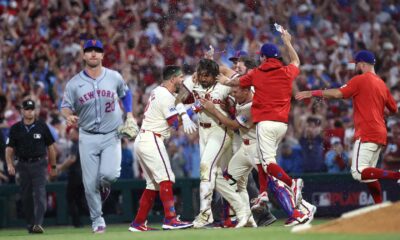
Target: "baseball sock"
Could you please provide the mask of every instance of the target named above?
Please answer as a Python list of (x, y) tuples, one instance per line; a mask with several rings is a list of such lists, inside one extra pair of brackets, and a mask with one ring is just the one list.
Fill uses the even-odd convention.
[(258, 173), (259, 187), (259, 192), (260, 194), (265, 191), (267, 191), (267, 181), (268, 183), (267, 175), (264, 171), (262, 165), (263, 164), (257, 164)]
[(292, 178), (288, 176), (284, 170), (278, 165), (274, 163), (269, 163), (267, 166), (267, 173), (283, 182), (290, 187), (292, 186)]
[(378, 203), (382, 203), (382, 194), (381, 186), (379, 182), (380, 181), (373, 181), (375, 182), (371, 182), (367, 183), (367, 184), (369, 191), (373, 198), (375, 203), (378, 204)]
[(140, 202), (139, 209), (135, 218), (134, 222), (137, 224), (142, 224), (146, 221), (148, 214), (152, 208), (155, 200), (155, 198), (157, 195), (157, 191), (148, 189), (145, 189), (141, 197)]
[(385, 179), (391, 179), (396, 180), (400, 179), (400, 172), (389, 171), (370, 167), (371, 168), (366, 168), (361, 172), (361, 176), (362, 180)]
[(169, 181), (164, 181), (160, 183), (160, 198), (162, 202), (164, 210), (164, 214), (166, 219), (171, 219), (175, 217), (176, 215), (174, 204), (174, 198), (172, 188), (173, 182)]

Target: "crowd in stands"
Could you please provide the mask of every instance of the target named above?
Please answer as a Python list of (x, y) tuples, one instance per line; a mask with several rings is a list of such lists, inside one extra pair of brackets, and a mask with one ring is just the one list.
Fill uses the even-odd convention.
[[(295, 82), (294, 89), (301, 90), (340, 87), (354, 75), (353, 55), (357, 50), (366, 49), (373, 51), (377, 58), (376, 71), (386, 83), (396, 100), (400, 103), (400, 2), (395, 0), (337, 0), (333, 1), (315, 0), (220, 0), (216, 1), (174, 0), (70, 0), (66, 1), (46, 0), (2, 0), (0, 4), (0, 123), (3, 135), (1, 150), (0, 182), (8, 182), (4, 158), (4, 144), (10, 126), (21, 119), (19, 108), (23, 98), (29, 95), (39, 107), (38, 116), (48, 123), (57, 142), (59, 163), (63, 161), (70, 145), (65, 133), (66, 125), (59, 111), (63, 90), (68, 80), (82, 69), (81, 46), (85, 39), (98, 38), (105, 44), (105, 57), (103, 65), (119, 71), (132, 89), (134, 100), (134, 113), (140, 124), (144, 107), (150, 92), (159, 82), (163, 66), (172, 64), (183, 65), (186, 74), (192, 74), (197, 63), (211, 44), (215, 49), (215, 58), (220, 64), (233, 65), (228, 59), (241, 49), (258, 60), (257, 52), (263, 43), (270, 42), (280, 45), (280, 35), (271, 27), (276, 21), (292, 33), (294, 46), (301, 60), (301, 73)], [(282, 145), (278, 161), (288, 173), (319, 172), (347, 172), (352, 158), (350, 148), (353, 132), (351, 100), (330, 101), (316, 100), (297, 102), (293, 101), (288, 133)], [(172, 167), (177, 177), (199, 177), (199, 148), (197, 135), (185, 135), (181, 130), (174, 133), (168, 144)], [(387, 169), (396, 170), (400, 168), (400, 122), (395, 115), (387, 118), (389, 141), (380, 164)], [(132, 153), (132, 142), (123, 139), (122, 178), (140, 178), (141, 174)]]

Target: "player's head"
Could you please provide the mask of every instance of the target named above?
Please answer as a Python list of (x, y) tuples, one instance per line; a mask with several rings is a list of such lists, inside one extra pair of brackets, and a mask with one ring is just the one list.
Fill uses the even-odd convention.
[(371, 52), (366, 50), (362, 50), (358, 52), (357, 52), (354, 57), (354, 61), (356, 65), (356, 69), (355, 69), (358, 74), (364, 73), (373, 69), (376, 62), (376, 60), (374, 54)]
[(234, 70), (241, 75), (243, 75), (247, 73), (250, 70), (256, 67), (257, 67), (257, 62), (253, 59), (249, 57), (245, 56), (246, 57), (240, 57), (237, 61), (235, 65), (233, 70)]
[(239, 86), (235, 86), (231, 88), (231, 93), (230, 91), (231, 96), (235, 98), (236, 102), (240, 104), (244, 103), (247, 99), (251, 97), (251, 89), (250, 87), (246, 87), (244, 88)]
[(83, 47), (83, 58), (87, 66), (91, 68), (95, 68), (96, 67), (101, 66), (102, 61), (104, 56), (104, 50), (102, 42), (100, 40), (90, 39), (91, 40), (86, 40)]
[(34, 118), (35, 116), (35, 103), (34, 101), (30, 99), (27, 99), (22, 102), (22, 111), (24, 119), (30, 120)]
[(183, 73), (181, 67), (174, 65), (169, 65), (165, 67), (163, 71), (163, 81), (168, 81), (174, 86), (176, 94), (179, 91), (183, 81)]
[(218, 77), (219, 72), (219, 68), (218, 64), (214, 61), (209, 59), (201, 59), (198, 64), (196, 72), (198, 81), (202, 87), (207, 88), (215, 84), (216, 80), (217, 75)]
[(265, 43), (267, 44), (263, 44), (259, 52), (258, 53), (260, 56), (260, 60), (263, 61), (266, 59), (271, 58), (273, 58), (281, 60), (281, 54), (279, 49), (276, 45), (269, 43)]
[(247, 52), (242, 50), (237, 50), (239, 51), (236, 51), (234, 55), (228, 59), (235, 65), (236, 65), (237, 61), (242, 57), (244, 57), (248, 56), (248, 53)]

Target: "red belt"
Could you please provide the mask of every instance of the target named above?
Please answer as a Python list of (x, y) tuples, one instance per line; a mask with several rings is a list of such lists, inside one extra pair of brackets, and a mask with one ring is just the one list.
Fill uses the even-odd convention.
[(163, 136), (161, 134), (157, 133), (147, 130), (141, 129), (140, 131), (141, 133), (145, 133), (146, 131), (149, 132), (153, 133), (154, 135), (161, 138)]
[(200, 122), (199, 125), (204, 128), (209, 128), (213, 125), (210, 123), (204, 123)]
[(246, 145), (250, 145), (250, 139), (243, 139), (243, 143)]

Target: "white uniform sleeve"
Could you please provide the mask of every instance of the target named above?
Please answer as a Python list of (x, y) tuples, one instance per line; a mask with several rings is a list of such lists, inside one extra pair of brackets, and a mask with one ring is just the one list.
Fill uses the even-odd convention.
[(115, 71), (116, 78), (118, 79), (118, 83), (117, 92), (119, 98), (121, 98), (125, 96), (126, 94), (127, 89), (128, 91), (128, 87), (121, 74)]
[(171, 96), (166, 97), (166, 96), (162, 98), (158, 98), (160, 109), (165, 119), (168, 119), (175, 115), (179, 114), (178, 113), (175, 106), (175, 98), (174, 98)]
[(61, 108), (68, 108), (72, 110), (73, 111), (75, 111), (74, 104), (74, 98), (72, 96), (72, 89), (71, 82), (68, 82), (66, 85), (64, 92), (62, 101), (61, 106)]
[(236, 118), (236, 120), (242, 127), (247, 128), (251, 128), (251, 122), (249, 118), (247, 117), (249, 116), (241, 115), (237, 115)]

